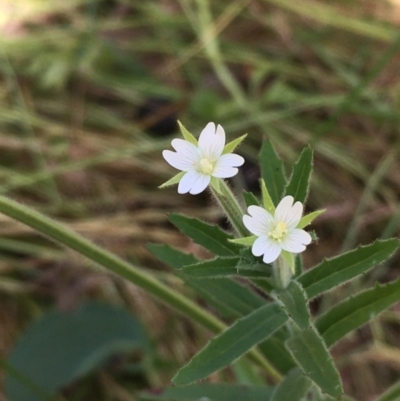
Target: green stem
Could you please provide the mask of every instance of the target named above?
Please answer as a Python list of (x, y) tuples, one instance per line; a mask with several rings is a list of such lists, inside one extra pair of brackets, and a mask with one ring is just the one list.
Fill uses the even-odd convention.
[(273, 271), (275, 282), (276, 287), (280, 289), (285, 289), (289, 284), (293, 274), (292, 275), (292, 270), (290, 266), (284, 259), (282, 256), (279, 256), (277, 260), (274, 262)]
[(243, 216), (245, 213), (242, 209), (233, 193), (229, 187), (224, 180), (219, 180), (219, 192), (211, 186), (210, 187), (213, 196), (216, 200), (225, 213), (233, 227), (238, 237), (247, 237), (250, 233), (245, 227), (242, 220)]
[[(168, 287), (147, 273), (142, 271), (115, 255), (103, 249), (66, 227), (56, 222), (36, 211), (20, 204), (3, 196), (0, 196), (0, 212), (35, 229), (41, 233), (61, 243), (87, 257), (91, 260), (96, 262), (148, 292), (164, 302), (171, 307), (192, 319), (214, 333), (218, 333), (226, 329), (226, 325), (215, 317), (176, 291)], [(258, 351), (254, 349), (248, 352), (250, 357), (270, 373), (271, 377), (276, 381), (280, 380), (281, 376)]]

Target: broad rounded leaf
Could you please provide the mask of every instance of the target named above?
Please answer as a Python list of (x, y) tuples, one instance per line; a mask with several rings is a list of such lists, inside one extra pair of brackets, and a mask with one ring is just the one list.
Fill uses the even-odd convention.
[[(27, 377), (40, 388), (50, 394), (54, 394), (63, 386), (95, 369), (115, 352), (124, 352), (136, 350), (146, 350), (147, 346), (146, 336), (139, 321), (125, 310), (108, 304), (96, 302), (87, 302), (71, 312), (51, 311), (31, 324), (13, 350), (9, 358), (9, 363), (17, 370)], [(6, 393), (11, 401), (35, 401), (41, 399), (14, 377), (6, 376)]]

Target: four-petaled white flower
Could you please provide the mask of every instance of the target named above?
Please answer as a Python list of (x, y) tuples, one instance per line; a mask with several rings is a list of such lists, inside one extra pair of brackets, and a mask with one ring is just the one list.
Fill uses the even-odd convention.
[(239, 170), (235, 167), (241, 166), (244, 162), (243, 157), (232, 153), (222, 154), (225, 146), (225, 133), (223, 128), (219, 125), (215, 129), (215, 124), (210, 121), (202, 131), (199, 138), (197, 147), (195, 144), (183, 139), (174, 139), (171, 144), (176, 151), (163, 150), (163, 158), (173, 167), (186, 173), (179, 181), (178, 192), (181, 194), (189, 193), (194, 195), (202, 192), (210, 183), (211, 177), (222, 178), (229, 178), (235, 176)]
[(301, 202), (296, 202), (293, 204), (294, 198), (291, 196), (287, 196), (282, 199), (277, 207), (273, 217), (269, 212), (263, 208), (258, 206), (249, 206), (248, 211), (249, 215), (243, 215), (243, 222), (247, 229), (258, 237), (252, 245), (252, 251), (253, 255), (258, 256), (264, 255), (262, 260), (266, 263), (272, 263), (278, 258), (282, 250), (292, 253), (299, 253), (304, 251), (307, 245), (311, 243), (312, 239), (309, 233), (301, 229), (296, 228), (300, 221), (303, 210), (303, 206)]

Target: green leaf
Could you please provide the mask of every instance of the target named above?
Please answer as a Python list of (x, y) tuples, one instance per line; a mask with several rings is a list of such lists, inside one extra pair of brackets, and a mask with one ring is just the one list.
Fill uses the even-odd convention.
[[(237, 317), (249, 314), (254, 310), (264, 305), (265, 301), (253, 291), (228, 278), (204, 279), (200, 281), (182, 274), (178, 274), (181, 279), (191, 287), (208, 302), (216, 308), (219, 312), (225, 316)], [(186, 254), (167, 245), (153, 244), (148, 244), (147, 248), (163, 262), (175, 269), (180, 269), (185, 266), (199, 262), (192, 254)]]
[(302, 285), (310, 299), (347, 281), (367, 271), (371, 268), (381, 263), (392, 255), (398, 246), (398, 239), (390, 239), (388, 240), (379, 240), (369, 245), (360, 247), (352, 251), (330, 259), (326, 259), (319, 265), (309, 270), (300, 276), (298, 280)]
[(265, 385), (265, 378), (263, 372), (260, 371), (259, 367), (256, 366), (253, 361), (250, 360), (250, 358), (241, 358), (236, 361), (232, 363), (231, 368), (234, 374), (235, 378), (235, 383), (239, 384), (252, 385)]
[(238, 273), (237, 265), (240, 261), (240, 257), (216, 257), (218, 258), (202, 261), (198, 263), (186, 266), (181, 269), (183, 273), (192, 277), (201, 278), (224, 277), (232, 275), (237, 275)]
[(229, 239), (233, 239), (233, 236), (225, 232), (217, 226), (208, 224), (197, 219), (175, 214), (171, 214), (168, 219), (184, 234), (193, 239), (194, 242), (202, 246), (214, 254), (221, 256), (232, 256), (236, 255), (240, 252), (240, 248), (235, 244), (228, 242)]
[(288, 374), (276, 387), (271, 397), (271, 401), (301, 401), (307, 394), (310, 388), (312, 383), (310, 379), (302, 372), (300, 368), (293, 368)]
[(141, 399), (158, 401), (159, 400), (172, 401), (170, 400), (179, 401), (264, 401), (269, 401), (273, 390), (273, 387), (264, 386), (225, 384), (213, 384), (206, 383), (202, 384), (197, 384), (181, 387), (170, 387), (161, 391), (157, 390), (155, 395), (150, 392), (144, 392), (140, 393)]
[(399, 401), (400, 399), (400, 380), (393, 385), (378, 398), (377, 397), (376, 401)]
[(248, 246), (252, 246), (255, 241), (258, 237), (254, 235), (248, 237), (233, 239), (229, 240), (229, 242), (241, 245)]
[(277, 206), (281, 199), (286, 185), (286, 179), (283, 164), (281, 160), (277, 155), (270, 141), (263, 141), (261, 151), (259, 157), (261, 169), (261, 174), (264, 181), (268, 189), (268, 191), (275, 206)]
[(188, 384), (196, 380), (204, 378), (216, 371), (228, 365), (241, 356), (254, 346), (271, 335), (276, 330), (286, 322), (287, 318), (285, 314), (277, 304), (267, 304), (248, 315), (238, 320), (225, 331), (210, 341), (187, 365), (182, 368), (172, 380), (175, 385), (179, 385)]
[(232, 153), (235, 149), (247, 136), (247, 134), (244, 134), (244, 135), (226, 144), (223, 150), (222, 154)]
[(317, 332), (313, 326), (303, 331), (297, 333), (286, 341), (286, 346), (293, 357), (305, 374), (315, 383), (320, 387), (323, 392), (336, 399), (340, 398), (343, 393), (342, 386), (339, 375), (332, 359), (321, 337)]
[(303, 268), (302, 259), (300, 254), (297, 254), (295, 257), (295, 273), (294, 277), (297, 279), (302, 273), (303, 272)]
[(182, 272), (188, 275), (199, 279), (206, 278), (217, 278), (231, 276), (253, 277), (260, 278), (269, 277), (270, 273), (266, 268), (266, 264), (259, 264), (255, 265), (252, 263), (248, 264), (246, 261), (242, 261), (240, 257), (217, 257), (217, 258), (200, 262), (196, 264), (189, 265), (182, 268)]
[(162, 244), (147, 244), (146, 247), (153, 255), (157, 256), (157, 258), (169, 266), (174, 269), (180, 269), (184, 266), (196, 263), (199, 261), (193, 254), (187, 254), (173, 248), (168, 245)]
[(295, 202), (298, 201), (302, 203), (305, 203), (307, 197), (310, 179), (313, 165), (313, 150), (309, 147), (303, 150), (298, 160), (293, 167), (293, 171), (285, 192), (285, 195), (289, 195), (293, 196)]
[(275, 293), (276, 298), (281, 302), (289, 317), (302, 329), (308, 328), (311, 324), (310, 319), (310, 315), (309, 310), (307, 304), (308, 300), (304, 290), (303, 289), (300, 284), (293, 280), (292, 280), (288, 287)]
[[(117, 352), (130, 352), (136, 350), (146, 350), (148, 345), (146, 336), (139, 321), (126, 311), (118, 307), (98, 302), (86, 302), (73, 311), (68, 312), (52, 311), (46, 314), (29, 326), (20, 340), (10, 354), (9, 363), (17, 370), (29, 378), (41, 388), (50, 394), (54, 394), (64, 386), (98, 367), (113, 354)], [(42, 399), (12, 376), (6, 376), (6, 391), (9, 399), (15, 401), (34, 401)]]
[(260, 206), (260, 203), (253, 193), (245, 191), (243, 191), (243, 195), (246, 206), (247, 207), (251, 206), (253, 205)]
[(297, 228), (301, 229), (307, 226), (312, 223), (315, 219), (326, 211), (326, 209), (322, 209), (324, 210), (318, 210), (311, 213), (307, 215), (302, 217), (298, 225), (297, 224)]
[(287, 327), (283, 326), (282, 328), (278, 330), (270, 337), (261, 343), (258, 348), (262, 353), (278, 371), (284, 375), (296, 365), (293, 359), (288, 351), (285, 347), (284, 342), (289, 338), (290, 334)]
[(265, 300), (253, 291), (230, 279), (226, 278), (221, 278), (205, 279), (199, 280), (194, 278), (184, 277), (184, 275), (180, 275), (186, 283), (196, 290), (198, 294), (217, 309), (221, 313), (225, 316), (240, 317), (248, 314), (265, 304)]
[(275, 211), (275, 207), (268, 190), (264, 180), (262, 178), (261, 181), (261, 185), (263, 204), (264, 208), (272, 215), (274, 215)]
[(157, 188), (161, 188), (160, 189), (176, 184), (178, 184), (181, 179), (185, 174), (186, 172), (182, 171), (184, 172), (181, 172), (176, 175), (169, 180), (164, 183)]
[[(266, 294), (271, 294), (275, 287), (275, 280), (272, 275), (272, 268), (271, 268), (266, 277), (270, 278), (271, 276), (271, 279), (267, 280), (263, 277), (264, 278), (252, 278), (252, 283), (257, 286), (258, 289)], [(268, 266), (270, 265), (265, 265)]]
[(196, 146), (198, 146), (198, 142), (196, 138), (184, 127), (182, 123), (179, 120), (177, 121), (182, 134), (185, 140), (195, 145)]
[(316, 326), (328, 346), (332, 345), (348, 333), (363, 325), (393, 304), (400, 301), (400, 279), (385, 285), (377, 285), (372, 289), (359, 293), (353, 297), (351, 297), (331, 308), (327, 312), (317, 319)]

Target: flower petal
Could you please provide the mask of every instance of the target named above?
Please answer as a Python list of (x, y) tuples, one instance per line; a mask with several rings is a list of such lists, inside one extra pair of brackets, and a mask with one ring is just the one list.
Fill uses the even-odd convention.
[(301, 229), (295, 229), (290, 231), (287, 237), (282, 241), (281, 245), (282, 249), (292, 253), (298, 253), (302, 252), (306, 249), (306, 245), (310, 244), (312, 240), (310, 234), (305, 231)]
[(200, 150), (205, 158), (212, 160), (217, 160), (221, 156), (223, 149), (225, 145), (225, 134), (224, 130), (219, 124), (216, 130), (214, 122), (210, 122), (206, 126), (201, 133), (198, 141), (198, 145)]
[(267, 251), (268, 247), (267, 241), (268, 242), (271, 240), (265, 235), (258, 237), (255, 241), (252, 246), (252, 254), (257, 257), (262, 255)]
[(162, 154), (165, 160), (173, 167), (179, 170), (186, 171), (187, 171), (191, 170), (195, 168), (195, 165), (191, 159), (187, 157), (182, 157), (182, 155), (168, 150), (163, 150)]
[(300, 220), (302, 215), (303, 210), (303, 206), (301, 202), (297, 202), (293, 205), (294, 198), (291, 196), (285, 196), (280, 202), (277, 207), (275, 213), (275, 218), (277, 221), (286, 223), (288, 229), (292, 229), (296, 227)]
[(198, 148), (193, 144), (185, 140), (178, 138), (174, 139), (173, 139), (171, 143), (172, 147), (176, 150), (176, 152), (182, 156), (184, 155), (188, 157), (194, 161), (196, 160), (196, 161), (200, 159), (200, 152)]
[(247, 229), (252, 233), (259, 236), (263, 236), (267, 234), (270, 230), (270, 226), (273, 221), (273, 217), (264, 209), (258, 206), (253, 205), (248, 207), (248, 212), (251, 216), (245, 215), (243, 217), (243, 222)]
[(198, 173), (198, 175), (192, 185), (192, 189), (190, 190), (190, 194), (195, 195), (200, 193), (204, 191), (209, 184), (212, 176)]
[(178, 189), (178, 193), (183, 194), (188, 193), (188, 192), (194, 195), (200, 193), (206, 188), (210, 181), (210, 176), (205, 175), (198, 172), (193, 169), (185, 174), (182, 178), (179, 183)]
[(212, 175), (218, 178), (228, 178), (232, 177), (237, 174), (238, 170), (236, 167), (243, 165), (245, 159), (241, 156), (236, 154), (225, 154), (220, 156), (217, 161), (213, 171)]
[(264, 254), (263, 261), (268, 264), (274, 262), (279, 256), (282, 250), (282, 248), (276, 243), (272, 241), (268, 241), (265, 250)]

